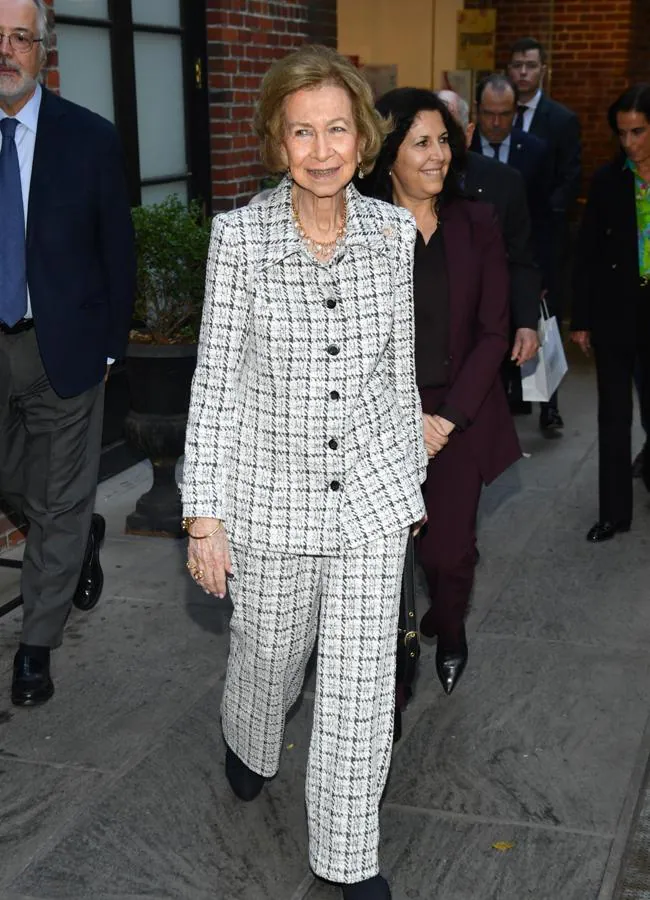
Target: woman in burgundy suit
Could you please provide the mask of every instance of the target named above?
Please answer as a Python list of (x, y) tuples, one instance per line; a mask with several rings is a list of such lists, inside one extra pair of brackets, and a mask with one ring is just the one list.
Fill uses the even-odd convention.
[(376, 105), (383, 116), (392, 116), (393, 126), (371, 175), (361, 183), (363, 191), (411, 210), (418, 226), (414, 265), (415, 341), (416, 372), (424, 414), (424, 436), (430, 460), (424, 488), (428, 522), (418, 541), (418, 556), (427, 577), (431, 604), (420, 625), (424, 635), (437, 637), (436, 668), (445, 692), (450, 694), (466, 666), (468, 654), (465, 627), (476, 562), (476, 517), (482, 484), (488, 484), (521, 456), (499, 373), (508, 346), (509, 324), (507, 258), (491, 205), (464, 198), (460, 187), (465, 160), (464, 135), (445, 104), (429, 91), (403, 87), (385, 94)]

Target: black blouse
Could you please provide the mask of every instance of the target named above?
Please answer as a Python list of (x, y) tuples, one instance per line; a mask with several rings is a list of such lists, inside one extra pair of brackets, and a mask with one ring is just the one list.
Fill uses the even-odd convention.
[[(416, 241), (414, 265), (415, 358), (417, 388), (442, 388), (448, 384), (449, 374), (450, 308), (449, 284), (442, 227), (440, 223), (427, 244), (418, 230)], [(444, 402), (438, 408), (437, 413), (455, 424), (460, 431), (470, 425), (465, 415)]]
[(415, 350), (417, 388), (438, 388), (447, 384), (447, 362), (449, 354), (449, 289), (442, 231), (439, 226), (426, 243), (418, 230), (415, 250), (414, 273)]

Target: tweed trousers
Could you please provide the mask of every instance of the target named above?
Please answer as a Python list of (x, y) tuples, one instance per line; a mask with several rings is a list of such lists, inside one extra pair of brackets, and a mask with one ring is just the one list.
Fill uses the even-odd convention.
[(379, 805), (389, 770), (392, 747), (396, 640), (400, 589), (408, 528), (333, 556), (292, 555), (231, 546), (234, 576), (230, 589), (234, 607), (231, 623), (231, 646), (222, 706), (222, 722), (226, 743), (254, 771), (269, 778), (278, 771), (287, 712), (300, 696), (308, 660), (318, 637), (316, 695), (306, 781), (306, 797), (312, 870), (320, 877), (336, 882), (355, 883), (378, 873)]

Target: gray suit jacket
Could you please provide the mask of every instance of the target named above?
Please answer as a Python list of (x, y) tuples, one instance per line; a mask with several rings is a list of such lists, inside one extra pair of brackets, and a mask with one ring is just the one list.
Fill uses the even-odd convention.
[(347, 189), (348, 211), (346, 241), (329, 264), (321, 264), (309, 254), (291, 219), (291, 184), (286, 179), (265, 202), (218, 216), (214, 222), (199, 350), (188, 423), (182, 493), (185, 514), (223, 518), (232, 542), (285, 553), (330, 555), (408, 526), (424, 514), (420, 485), (427, 474), (420, 403), (415, 381), (412, 280), (415, 223), (407, 211), (360, 195), (351, 184)]

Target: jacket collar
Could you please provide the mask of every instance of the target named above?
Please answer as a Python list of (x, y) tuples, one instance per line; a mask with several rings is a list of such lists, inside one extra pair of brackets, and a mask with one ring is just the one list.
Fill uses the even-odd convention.
[[(304, 244), (298, 233), (293, 220), (291, 200), (292, 181), (286, 176), (265, 203), (258, 206), (262, 217), (263, 269), (292, 255), (304, 251)], [(351, 182), (346, 188), (347, 216), (345, 241), (331, 261), (337, 260), (346, 250), (355, 245), (364, 246), (373, 250), (380, 250), (384, 248), (387, 234), (373, 208), (359, 193)]]

